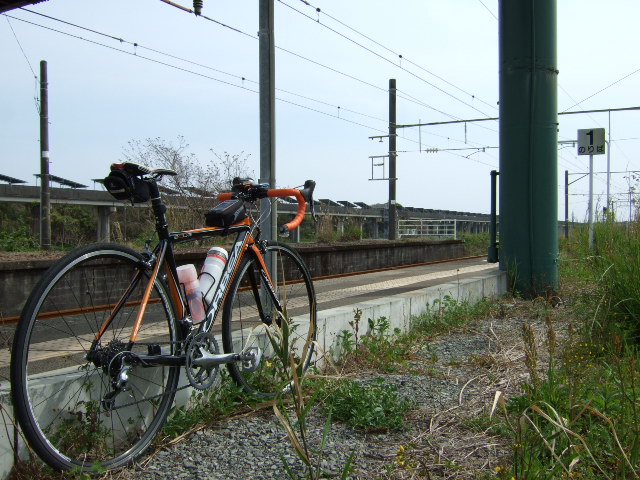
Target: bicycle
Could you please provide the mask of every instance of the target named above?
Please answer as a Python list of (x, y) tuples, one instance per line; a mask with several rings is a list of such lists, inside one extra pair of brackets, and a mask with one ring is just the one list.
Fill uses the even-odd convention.
[[(269, 397), (284, 387), (274, 371), (269, 332), (287, 321), (293, 333), (292, 350), (305, 369), (311, 362), (316, 331), (316, 300), (311, 276), (301, 257), (287, 244), (261, 240), (257, 220), (245, 207), (265, 198), (295, 196), (299, 206), (294, 219), (279, 229), (284, 234), (300, 225), (309, 202), (312, 215), (314, 181), (307, 181), (302, 189), (276, 189), (244, 179), (234, 179), (232, 191), (218, 195), (222, 208), (214, 207), (214, 226), (170, 233), (167, 224), (166, 207), (160, 195), (158, 181), (164, 176), (177, 174), (169, 169), (150, 169), (133, 163), (113, 164), (104, 185), (117, 198), (139, 203), (150, 200), (159, 241), (152, 250), (147, 243), (142, 254), (120, 244), (96, 244), (78, 248), (54, 264), (35, 286), (22, 311), (14, 339), (11, 360), (12, 398), (19, 424), (33, 450), (53, 469), (108, 470), (128, 465), (141, 456), (152, 443), (167, 418), (177, 391), (190, 387), (203, 391), (216, 381), (220, 365), (226, 365), (232, 379), (247, 392)], [(202, 323), (193, 323), (188, 302), (177, 276), (173, 245), (227, 235), (236, 235), (228, 260)], [(221, 354), (213, 328), (220, 312), (223, 350)], [(181, 368), (188, 381), (180, 381)]]

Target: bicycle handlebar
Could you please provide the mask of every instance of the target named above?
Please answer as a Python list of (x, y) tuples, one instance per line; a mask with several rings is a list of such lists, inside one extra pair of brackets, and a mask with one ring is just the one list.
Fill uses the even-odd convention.
[(307, 180), (302, 189), (289, 188), (287, 189), (268, 189), (261, 185), (246, 185), (242, 190), (234, 192), (226, 192), (218, 194), (217, 199), (221, 201), (237, 198), (249, 201), (264, 198), (270, 198), (295, 197), (298, 203), (298, 209), (294, 218), (289, 222), (280, 227), (280, 233), (284, 234), (298, 227), (302, 221), (306, 212), (306, 207), (307, 201), (311, 206), (311, 212), (315, 220), (315, 207), (313, 199), (313, 193), (315, 186), (315, 181), (311, 180)]

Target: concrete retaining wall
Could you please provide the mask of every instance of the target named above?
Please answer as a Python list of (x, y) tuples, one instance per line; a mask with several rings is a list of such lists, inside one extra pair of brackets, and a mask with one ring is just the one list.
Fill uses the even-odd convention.
[[(447, 240), (426, 242), (422, 241), (408, 242), (397, 242), (384, 241), (349, 243), (340, 243), (328, 245), (315, 245), (299, 244), (294, 246), (307, 264), (314, 278), (318, 277), (348, 273), (458, 258), (464, 255), (464, 245), (462, 241)], [(0, 278), (2, 285), (0, 292), (0, 319), (19, 315), (32, 289), (44, 273), (55, 260), (31, 260), (27, 261), (0, 262)], [(199, 270), (206, 255), (206, 250), (178, 251), (175, 258), (179, 264), (194, 263)]]
[[(507, 282), (506, 273), (499, 271), (497, 267), (474, 277), (384, 298), (326, 310), (318, 312), (318, 341), (323, 351), (334, 355), (334, 360), (339, 357), (340, 334), (345, 330), (350, 330), (349, 322), (354, 320), (354, 312), (358, 309), (362, 311), (362, 333), (366, 333), (368, 326), (367, 318), (375, 319), (386, 317), (390, 322), (392, 330), (397, 327), (404, 331), (408, 330), (412, 318), (426, 312), (429, 308), (433, 308), (434, 303), (448, 297), (458, 302), (467, 302), (474, 303), (483, 298), (494, 298), (507, 292)], [(6, 478), (13, 465), (13, 453), (12, 446), (17, 437), (12, 419), (4, 413), (11, 412), (9, 386), (3, 383), (0, 387), (0, 405), (2, 409), (2, 420), (4, 427), (0, 424), (0, 478)], [(176, 398), (176, 402), (185, 405), (189, 400), (189, 390), (182, 390)], [(25, 455), (26, 449), (19, 439), (19, 448), (21, 455)]]

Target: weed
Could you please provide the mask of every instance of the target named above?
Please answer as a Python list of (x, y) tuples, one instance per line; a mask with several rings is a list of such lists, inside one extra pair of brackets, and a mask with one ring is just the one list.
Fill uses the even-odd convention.
[(322, 394), (323, 400), (323, 409), (325, 413), (356, 427), (375, 432), (405, 429), (403, 415), (408, 412), (411, 407), (412, 403), (399, 397), (397, 386), (385, 384), (383, 378), (378, 378), (371, 384), (345, 379), (325, 383)]
[(464, 254), (467, 256), (482, 255), (486, 255), (489, 245), (489, 233), (481, 233), (477, 234), (464, 234), (459, 237), (464, 243)]
[(490, 310), (491, 304), (489, 300), (483, 299), (478, 302), (473, 304), (468, 301), (458, 301), (448, 295), (440, 299), (436, 299), (426, 312), (412, 321), (412, 333), (428, 336), (451, 331), (451, 330), (467, 323), (473, 318), (483, 315)]
[(525, 364), (529, 373), (531, 382), (534, 390), (537, 390), (540, 384), (540, 378), (538, 372), (538, 353), (537, 351), (535, 334), (533, 328), (527, 322), (522, 324), (525, 358)]
[[(307, 417), (318, 396), (318, 391), (309, 399), (306, 398), (304, 385), (306, 381), (303, 359), (307, 358), (308, 349), (312, 346), (312, 331), (303, 347), (301, 355), (294, 354), (296, 347), (291, 341), (291, 328), (287, 318), (282, 318), (278, 326), (267, 331), (274, 354), (274, 367), (277, 373), (277, 377), (280, 381), (272, 404), (274, 413), (283, 427), (296, 454), (305, 466), (304, 477), (310, 480), (318, 480), (326, 475), (322, 467), (322, 460), (326, 452), (327, 439), (331, 428), (332, 416), (328, 414), (319, 448), (315, 450), (311, 449), (307, 425)], [(354, 448), (344, 465), (341, 478), (346, 479), (351, 470), (351, 463), (355, 454)], [(283, 456), (283, 464), (288, 476), (293, 480), (300, 478)]]

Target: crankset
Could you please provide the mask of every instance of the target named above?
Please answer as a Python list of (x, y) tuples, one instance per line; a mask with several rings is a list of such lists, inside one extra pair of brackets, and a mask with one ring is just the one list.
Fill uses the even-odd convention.
[(193, 337), (189, 342), (186, 352), (186, 363), (185, 367), (187, 376), (192, 387), (200, 390), (204, 390), (210, 387), (215, 381), (219, 372), (219, 363), (214, 361), (220, 357), (218, 344), (214, 336), (207, 332), (200, 332)]

